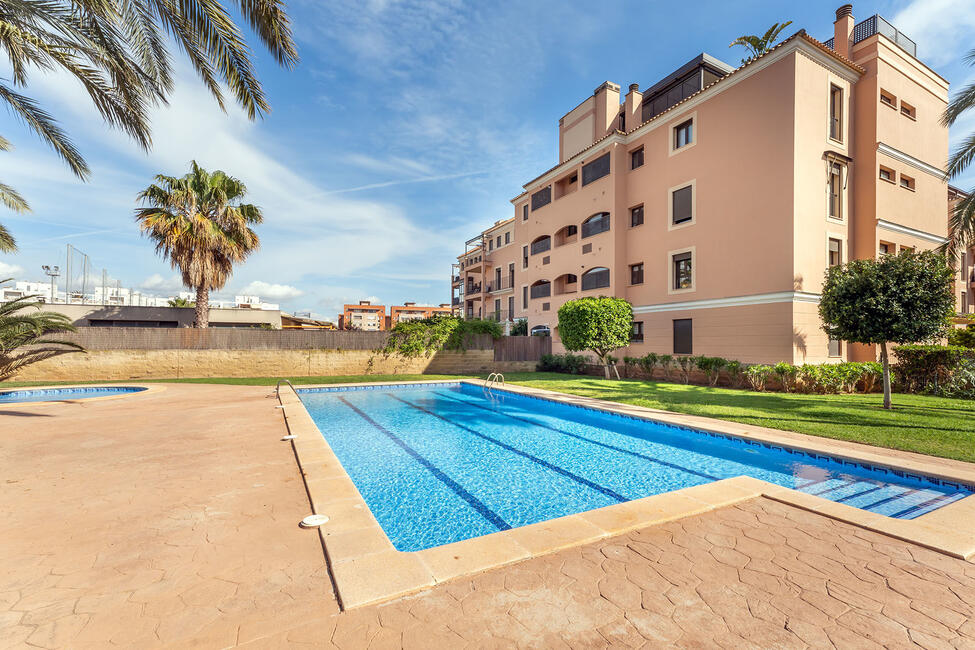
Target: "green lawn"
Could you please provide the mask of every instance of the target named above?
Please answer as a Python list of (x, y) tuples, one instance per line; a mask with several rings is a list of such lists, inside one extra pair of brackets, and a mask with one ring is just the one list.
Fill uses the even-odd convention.
[[(505, 376), (508, 382), (566, 393), (702, 416), (968, 461), (975, 462), (975, 402), (916, 395), (894, 394), (894, 411), (882, 410), (880, 395), (810, 395), (756, 392), (669, 383), (632, 380), (608, 381), (601, 378), (550, 373), (512, 373)], [(383, 381), (448, 380), (462, 378), (454, 375), (354, 375), (325, 377), (302, 377), (290, 379), (294, 385)], [(257, 378), (220, 378), (161, 380), (167, 382), (274, 386), (278, 378), (261, 377)], [(42, 382), (3, 382), (0, 388), (37, 385)], [(133, 383), (118, 381), (85, 383)]]

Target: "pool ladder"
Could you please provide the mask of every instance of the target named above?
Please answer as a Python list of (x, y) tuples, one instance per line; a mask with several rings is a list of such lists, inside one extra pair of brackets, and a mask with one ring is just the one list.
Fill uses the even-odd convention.
[(505, 380), (503, 374), (497, 372), (493, 372), (486, 378), (482, 387), (482, 390), (487, 398), (493, 402), (498, 401), (494, 393), (491, 389), (498, 386), (505, 386)]
[(286, 383), (290, 387), (291, 387), (293, 391), (297, 392), (290, 380), (286, 379), (279, 379), (275, 387), (275, 396), (280, 400), (280, 387), (282, 383)]

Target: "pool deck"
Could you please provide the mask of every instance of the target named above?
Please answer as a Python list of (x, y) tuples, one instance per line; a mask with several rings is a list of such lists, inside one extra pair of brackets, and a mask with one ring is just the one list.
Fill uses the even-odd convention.
[[(878, 532), (806, 503), (793, 504), (775, 494), (737, 498), (716, 505), (717, 495), (681, 496), (708, 506), (648, 525), (636, 515), (586, 515), (607, 534), (549, 549), (552, 530), (523, 533), (519, 543), (529, 554), (501, 568), (470, 567), (468, 560), (441, 549), (443, 565), (464, 564), (453, 579), (431, 580), (420, 592), (379, 604), (343, 603), (332, 582), (403, 583), (400, 565), (370, 561), (342, 567), (331, 555), (343, 546), (371, 548), (352, 532), (371, 516), (352, 505), (328, 512), (345, 530), (301, 530), (296, 523), (313, 509), (294, 452), (306, 466), (329, 461), (301, 455), (304, 435), (289, 443), (282, 439), (301, 415), (292, 405), (282, 409), (267, 387), (171, 384), (160, 390), (111, 399), (9, 406), (0, 411), (0, 456), (5, 464), (0, 509), (6, 532), (0, 536), (0, 648), (169, 647), (434, 647), (535, 646), (539, 647), (678, 646), (794, 647), (975, 646), (975, 564), (958, 557), (975, 537), (967, 528), (975, 519), (972, 497), (915, 520), (926, 534), (902, 527)], [(942, 476), (960, 476), (975, 470), (971, 465), (776, 432), (792, 444), (836, 444), (837, 454), (874, 453), (900, 465), (913, 462), (937, 467)], [(943, 552), (932, 550), (944, 530), (953, 534)], [(374, 548), (370, 555), (389, 559), (386, 548)], [(495, 555), (489, 544), (473, 555)]]

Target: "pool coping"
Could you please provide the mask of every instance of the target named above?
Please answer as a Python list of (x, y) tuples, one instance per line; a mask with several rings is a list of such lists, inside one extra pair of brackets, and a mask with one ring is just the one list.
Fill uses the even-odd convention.
[[(762, 497), (774, 500), (966, 560), (975, 557), (975, 494), (912, 520), (894, 519), (746, 476), (725, 479), (418, 551), (404, 552), (396, 550), (294, 390), (283, 386), (279, 395), (291, 441), (314, 513), (329, 515), (329, 521), (318, 529), (342, 608), (349, 609), (401, 597), (458, 577), (474, 574), (656, 524), (664, 523)], [(879, 448), (855, 449), (829, 443), (836, 441), (695, 416), (691, 416), (523, 386), (507, 385), (503, 390), (557, 402), (810, 451), (846, 459), (899, 468), (970, 484), (975, 483), (975, 465), (954, 461), (952, 467), (899, 458)], [(310, 385), (299, 389), (389, 385), (443, 384), (444, 380)], [(455, 382), (482, 386), (479, 380), (459, 379)]]
[(119, 399), (141, 395), (145, 395), (165, 390), (165, 386), (160, 384), (147, 384), (136, 382), (127, 382), (115, 384), (77, 384), (28, 386), (5, 388), (0, 383), (0, 392), (61, 389), (84, 388), (121, 388), (132, 387), (146, 389), (141, 391), (111, 395), (72, 399), (35, 401), (31, 402), (22, 402), (0, 403), (0, 411), (14, 407), (18, 408), (40, 406), (51, 404), (77, 404)]

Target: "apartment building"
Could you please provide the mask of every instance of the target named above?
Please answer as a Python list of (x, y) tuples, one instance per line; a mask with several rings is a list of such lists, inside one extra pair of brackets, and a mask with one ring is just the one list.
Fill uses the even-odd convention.
[(461, 305), (460, 314), (468, 318), (487, 318), (502, 322), (511, 322), (515, 317), (516, 308), (515, 293), (515, 274), (520, 262), (520, 248), (515, 244), (515, 218), (499, 221), (466, 243), (467, 250), (459, 257), (452, 276), (452, 304)]
[(363, 300), (355, 304), (343, 304), (343, 314), (339, 314), (339, 330), (381, 331), (388, 329), (388, 325), (386, 321), (386, 309), (384, 305), (373, 305), (369, 300)]
[(451, 315), (453, 311), (450, 304), (446, 303), (442, 303), (438, 306), (426, 305), (419, 305), (414, 302), (406, 302), (402, 305), (390, 307), (390, 328), (401, 322), (430, 318), (437, 315)]
[[(818, 317), (818, 303), (825, 271), (831, 265), (906, 249), (936, 248), (947, 236), (948, 187), (942, 173), (948, 157), (948, 130), (938, 121), (948, 101), (948, 82), (917, 59), (915, 43), (877, 14), (857, 23), (848, 4), (837, 9), (831, 38), (821, 43), (802, 30), (737, 69), (705, 53), (643, 90), (633, 83), (623, 96), (619, 85), (607, 81), (560, 119), (558, 163), (523, 186), (524, 191), (512, 200), (514, 215), (468, 242), (453, 280), (462, 293), (465, 316), (485, 316), (499, 308), (514, 318), (526, 318), (531, 332), (554, 331), (560, 305), (583, 296), (615, 295), (634, 305), (632, 344), (620, 354), (664, 353), (717, 355), (749, 362), (818, 362), (875, 358), (874, 349), (827, 340)], [(499, 274), (513, 284), (513, 294), (499, 304), (487, 287)], [(512, 230), (511, 243), (498, 249), (495, 232)], [(511, 273), (507, 248), (517, 252)]]

